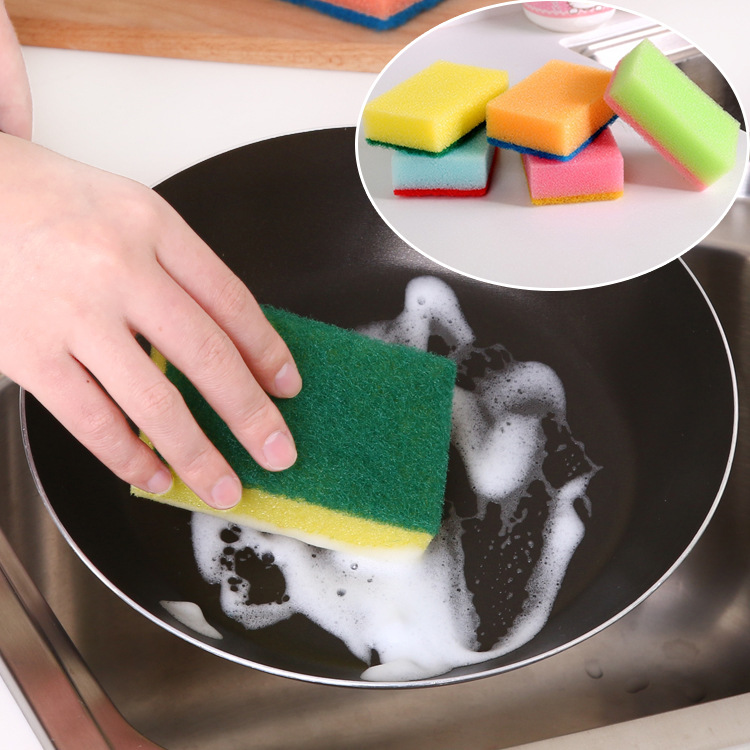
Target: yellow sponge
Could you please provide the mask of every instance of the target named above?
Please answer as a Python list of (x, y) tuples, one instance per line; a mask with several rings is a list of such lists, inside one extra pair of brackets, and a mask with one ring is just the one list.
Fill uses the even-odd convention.
[(202, 502), (177, 476), (170, 491), (159, 496), (131, 487), (132, 494), (186, 509), (208, 513), (264, 531), (287, 535), (317, 546), (370, 556), (405, 557), (420, 555), (441, 528), (457, 364), (450, 359), (413, 348), (369, 338), (359, 333), (264, 305), (264, 313), (288, 345), (301, 372), (304, 386), (298, 397), (275, 401), (294, 435), (299, 455), (293, 467), (281, 472), (269, 472), (258, 465), (187, 377), (154, 350), (151, 356), (177, 388), (203, 431), (234, 468), (244, 487), (240, 504), (229, 510), (214, 510)]
[(484, 68), (440, 60), (371, 101), (365, 107), (362, 120), (365, 137), (368, 141), (437, 153), (446, 149), (485, 120), (487, 102), (508, 88), (508, 75), (506, 71)]
[(526, 78), (489, 102), (487, 106), (487, 132), (490, 142), (497, 146), (543, 157), (564, 160), (570, 159), (592, 141), (617, 116), (604, 100), (604, 94), (612, 74), (608, 71), (560, 60), (551, 60)]

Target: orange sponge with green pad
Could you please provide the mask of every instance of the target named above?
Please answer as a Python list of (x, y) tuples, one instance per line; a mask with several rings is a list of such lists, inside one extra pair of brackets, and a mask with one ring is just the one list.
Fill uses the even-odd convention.
[(572, 158), (584, 148), (617, 117), (603, 98), (612, 73), (608, 71), (585, 65), (558, 60), (551, 60), (528, 76), (488, 103), (486, 114), (488, 139), (496, 146), (551, 159), (566, 160)]
[(703, 189), (731, 170), (735, 162), (740, 123), (723, 109), (661, 52), (649, 39), (640, 43), (619, 62), (605, 93), (605, 99), (615, 112), (679, 169), (697, 188)]
[(452, 360), (407, 346), (382, 342), (352, 331), (266, 306), (263, 311), (291, 349), (305, 385), (295, 398), (275, 400), (295, 438), (299, 457), (294, 465), (283, 472), (268, 472), (256, 463), (184, 375), (155, 352), (151, 354), (183, 396), (200, 426), (237, 472), (244, 487), (240, 504), (222, 512), (206, 505), (176, 476), (171, 491), (157, 496), (132, 487), (133, 494), (188, 509), (216, 515), (260, 530), (287, 535), (320, 547), (375, 556), (414, 556), (420, 554), (439, 530), (442, 517), (456, 367)]
[(442, 152), (486, 120), (486, 103), (508, 88), (508, 73), (504, 71), (439, 60), (370, 101), (363, 110), (362, 121), (363, 131), (367, 142), (436, 153)]

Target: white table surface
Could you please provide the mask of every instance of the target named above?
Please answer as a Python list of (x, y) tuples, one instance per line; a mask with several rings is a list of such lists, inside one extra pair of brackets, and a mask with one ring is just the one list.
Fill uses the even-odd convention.
[[(356, 124), (362, 104), (376, 78), (373, 74), (302, 70), (147, 58), (27, 47), (24, 51), (35, 103), (35, 141), (71, 157), (151, 185), (204, 158), (243, 144), (291, 132)], [(746, 63), (747, 36), (750, 31), (750, 4), (736, 0), (627, 0), (626, 8), (649, 15), (674, 28), (710, 54), (744, 102), (750, 102), (750, 72)], [(4, 685), (0, 680), (0, 723), (3, 733), (3, 746), (17, 750), (37, 750), (41, 747)]]

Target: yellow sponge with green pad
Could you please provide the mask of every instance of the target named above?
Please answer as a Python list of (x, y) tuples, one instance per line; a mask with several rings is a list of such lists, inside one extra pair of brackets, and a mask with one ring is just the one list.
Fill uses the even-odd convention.
[(416, 556), (424, 550), (441, 527), (456, 368), (452, 360), (411, 347), (379, 341), (352, 331), (270, 307), (264, 307), (265, 314), (289, 346), (303, 379), (303, 390), (293, 399), (274, 399), (294, 436), (299, 454), (295, 465), (282, 472), (265, 471), (251, 457), (185, 376), (154, 351), (152, 356), (181, 393), (200, 426), (237, 472), (244, 487), (240, 504), (221, 512), (206, 505), (176, 476), (171, 491), (157, 496), (132, 487), (133, 494), (188, 509), (216, 515), (263, 531), (284, 534), (323, 548), (380, 556)]
[(505, 71), (439, 60), (367, 103), (363, 111), (362, 124), (364, 135), (369, 142), (436, 153), (442, 152), (485, 120), (487, 103), (508, 88), (508, 75)]
[(672, 163), (699, 189), (703, 189), (731, 170), (735, 162), (740, 123), (718, 104), (661, 52), (649, 39), (641, 42), (618, 62), (605, 94), (605, 99), (614, 111)]

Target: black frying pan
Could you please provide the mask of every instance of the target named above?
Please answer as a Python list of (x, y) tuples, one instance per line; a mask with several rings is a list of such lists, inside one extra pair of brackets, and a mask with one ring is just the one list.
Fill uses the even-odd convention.
[[(613, 621), (652, 591), (687, 553), (711, 516), (727, 476), (736, 431), (736, 387), (725, 340), (710, 305), (686, 267), (679, 260), (642, 277), (602, 289), (568, 292), (525, 292), (479, 283), (444, 270), (408, 247), (383, 224), (363, 191), (355, 166), (354, 129), (336, 129), (291, 135), (253, 144), (207, 160), (165, 181), (157, 189), (264, 302), (346, 327), (395, 317), (403, 307), (405, 285), (416, 276), (433, 275), (450, 284), (479, 341), (502, 343), (517, 359), (542, 361), (556, 370), (566, 389), (568, 424), (592, 462), (602, 467), (588, 485), (591, 514), (584, 513), (586, 532), (572, 559), (546, 626), (529, 642), (506, 655), (415, 684), (437, 684), (468, 679), (514, 668), (569, 646)], [(217, 591), (198, 574), (191, 544), (188, 512), (131, 498), (127, 487), (94, 459), (27, 393), (22, 400), (29, 458), (43, 495), (63, 532), (91, 569), (128, 602), (164, 627), (226, 658), (277, 673), (334, 684), (360, 685), (363, 666), (337, 639), (299, 615), (263, 630), (247, 631), (222, 612)], [(195, 601), (223, 639), (205, 638), (172, 618), (159, 603), (164, 600)], [(486, 637), (492, 639), (495, 617), (505, 616), (489, 586), (497, 577), (489, 570), (475, 595)], [(459, 457), (452, 453), (446, 500), (458, 505), (472, 499)], [(471, 549), (496, 521), (489, 517), (467, 548), (467, 567), (474, 564)]]

